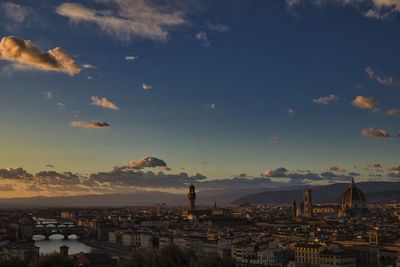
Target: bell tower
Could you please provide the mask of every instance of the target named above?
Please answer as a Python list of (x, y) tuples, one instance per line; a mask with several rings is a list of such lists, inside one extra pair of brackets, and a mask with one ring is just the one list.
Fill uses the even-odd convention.
[(189, 187), (188, 200), (189, 201), (188, 205), (188, 209), (191, 210), (195, 210), (195, 202), (196, 198), (195, 187), (192, 183)]
[(304, 217), (308, 218), (312, 218), (313, 216), (313, 210), (312, 193), (312, 189), (304, 189), (303, 193), (304, 201)]

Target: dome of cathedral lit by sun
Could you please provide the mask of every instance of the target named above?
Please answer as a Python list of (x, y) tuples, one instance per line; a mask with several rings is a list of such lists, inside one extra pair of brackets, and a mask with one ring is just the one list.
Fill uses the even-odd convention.
[(343, 193), (341, 199), (341, 211), (342, 215), (349, 213), (354, 215), (358, 214), (362, 213), (361, 214), (365, 212), (367, 208), (367, 202), (364, 194), (356, 185), (354, 181), (354, 179), (353, 178), (349, 186)]

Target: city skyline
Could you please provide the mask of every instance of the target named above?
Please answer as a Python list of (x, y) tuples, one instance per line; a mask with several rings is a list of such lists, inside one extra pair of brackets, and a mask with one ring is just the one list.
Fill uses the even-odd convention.
[(3, 197), (71, 195), (149, 190), (185, 193), (190, 182), (200, 183), (205, 189), (275, 187), (326, 184), (351, 181), (400, 181), (399, 149), (400, 81), (398, 51), (400, 46), (399, 23), (400, 2), (393, 0), (347, 0), (317, 1), (309, 0), (233, 1), (148, 1), (144, 0), (76, 1), (15, 1), (0, 3), (0, 122), (3, 126), (0, 144), (0, 190)]

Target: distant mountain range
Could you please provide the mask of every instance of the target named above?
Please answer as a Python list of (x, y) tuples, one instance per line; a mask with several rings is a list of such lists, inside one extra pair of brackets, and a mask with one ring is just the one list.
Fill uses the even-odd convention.
[[(288, 204), (293, 202), (294, 200), (301, 201), (303, 197), (303, 188), (299, 188), (290, 190), (282, 190), (268, 191), (246, 195), (233, 201), (233, 204), (249, 203), (252, 204)], [(364, 182), (356, 184), (364, 193), (368, 202), (386, 202), (396, 200), (400, 200), (400, 182)], [(316, 203), (339, 203), (343, 192), (344, 192), (349, 185), (348, 183), (339, 183), (335, 184), (322, 186), (314, 186), (308, 187), (313, 189), (313, 201)]]
[[(238, 204), (242, 203), (261, 204), (291, 204), (293, 200), (302, 201), (302, 190), (305, 188), (313, 188), (313, 199), (315, 203), (338, 203), (343, 192), (348, 187), (348, 183), (338, 183), (336, 184), (321, 186), (296, 186), (281, 188), (233, 188), (213, 190), (198, 191), (196, 200), (199, 205), (212, 205), (215, 201), (218, 204)], [(116, 206), (155, 205), (158, 203), (164, 203), (170, 205), (186, 205), (187, 201), (187, 194), (176, 194), (154, 191), (140, 191), (127, 194), (111, 194), (95, 195), (73, 196), (47, 197), (16, 198), (6, 199), (0, 199), (0, 208), (43, 207), (75, 207), (84, 206), (88, 207), (101, 206)], [(400, 200), (400, 182), (365, 182), (356, 184), (365, 193), (366, 197), (369, 202), (385, 202), (395, 200)]]

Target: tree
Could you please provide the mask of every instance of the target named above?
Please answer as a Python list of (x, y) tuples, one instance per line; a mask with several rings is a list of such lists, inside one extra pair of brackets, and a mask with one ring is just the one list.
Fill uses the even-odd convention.
[(17, 259), (12, 259), (14, 260), (2, 261), (0, 262), (0, 266), (3, 267), (28, 267), (26, 263), (24, 261)]
[(36, 260), (31, 264), (31, 267), (73, 267), (73, 261), (68, 258), (67, 258), (55, 253), (56, 254), (45, 255), (47, 256), (42, 256)]
[(209, 255), (202, 255), (193, 261), (191, 261), (189, 267), (235, 267), (235, 264), (231, 259), (227, 258), (222, 258), (218, 255), (216, 254), (213, 254)]

